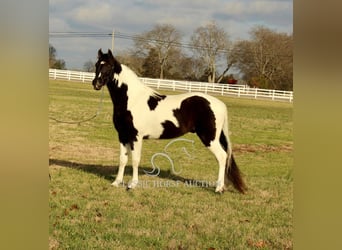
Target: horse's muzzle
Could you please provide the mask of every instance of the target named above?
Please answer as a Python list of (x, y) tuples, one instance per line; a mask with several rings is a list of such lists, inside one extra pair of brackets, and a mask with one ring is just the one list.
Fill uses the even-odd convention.
[(98, 79), (94, 79), (92, 83), (95, 90), (100, 90), (102, 88), (103, 84), (100, 83)]

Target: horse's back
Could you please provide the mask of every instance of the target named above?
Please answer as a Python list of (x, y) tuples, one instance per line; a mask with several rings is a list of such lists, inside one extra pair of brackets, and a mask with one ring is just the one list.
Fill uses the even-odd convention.
[(209, 102), (212, 107), (217, 106), (221, 107), (225, 107), (225, 105), (222, 101), (215, 97), (204, 93), (198, 92), (191, 92), (187, 93), (173, 95), (169, 95), (166, 97), (170, 100), (175, 101), (177, 102), (186, 100), (188, 98), (194, 97), (196, 96), (202, 98), (203, 98)]
[(217, 125), (222, 124), (226, 113), (226, 107), (224, 103), (218, 99), (209, 95), (202, 93), (182, 93), (184, 94), (169, 95), (160, 100), (154, 108), (155, 109), (147, 111), (147, 107), (143, 113), (140, 106), (136, 113), (135, 124), (143, 137), (147, 138), (168, 138), (177, 137), (189, 132), (200, 132), (203, 130), (208, 130), (212, 127), (217, 127)]

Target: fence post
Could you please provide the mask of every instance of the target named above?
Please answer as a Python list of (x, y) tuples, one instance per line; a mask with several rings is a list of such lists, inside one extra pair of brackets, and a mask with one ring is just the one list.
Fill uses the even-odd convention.
[(257, 98), (257, 94), (258, 90), (257, 92), (258, 88), (255, 88), (255, 96), (254, 96), (256, 100)]
[(57, 71), (58, 70), (54, 69), (54, 77), (55, 81), (57, 77)]
[(274, 100), (275, 96), (275, 90), (273, 88), (272, 95), (272, 100)]

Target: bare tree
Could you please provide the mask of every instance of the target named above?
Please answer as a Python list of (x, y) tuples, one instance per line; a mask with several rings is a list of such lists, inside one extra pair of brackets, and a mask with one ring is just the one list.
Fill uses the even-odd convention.
[(181, 39), (181, 33), (173, 26), (169, 24), (165, 24), (161, 25), (158, 24), (151, 30), (140, 35), (135, 37), (134, 40), (136, 51), (139, 56), (144, 55), (142, 56), (146, 58), (153, 51), (158, 58), (159, 65), (160, 69), (160, 78), (163, 79), (164, 75), (165, 68), (168, 63), (169, 58), (171, 53), (174, 53), (175, 50), (179, 50), (179, 47)]
[(83, 68), (85, 71), (86, 72), (95, 72), (95, 63), (91, 60), (89, 60), (85, 62), (83, 66)]
[(216, 66), (217, 62), (222, 56), (224, 51), (228, 49), (229, 43), (228, 35), (223, 28), (218, 27), (214, 21), (210, 23), (200, 27), (195, 30), (191, 38), (191, 44), (194, 49), (195, 55), (205, 62), (208, 73), (208, 82), (216, 82)]
[(227, 61), (226, 67), (223, 71), (220, 76), (217, 77), (217, 81), (215, 82), (221, 82), (225, 75), (229, 70), (235, 66), (238, 61), (238, 58), (236, 52), (237, 48), (235, 44), (229, 47), (232, 47), (227, 51), (226, 56), (226, 63)]
[(144, 72), (143, 65), (145, 58), (140, 55), (136, 53), (136, 51), (132, 49), (127, 49), (129, 50), (118, 51), (120, 52), (116, 53), (116, 57), (119, 61), (119, 62), (124, 64), (131, 68), (132, 70), (140, 76), (143, 76), (143, 70)]
[(293, 53), (293, 36), (282, 33), (278, 33), (262, 26), (257, 26), (251, 29), (251, 40), (241, 41), (236, 45), (237, 49), (234, 51), (234, 55), (237, 59), (239, 68), (244, 74), (246, 79), (254, 85), (260, 87), (266, 88), (291, 90), (293, 87), (292, 67), (293, 63), (292, 61)]

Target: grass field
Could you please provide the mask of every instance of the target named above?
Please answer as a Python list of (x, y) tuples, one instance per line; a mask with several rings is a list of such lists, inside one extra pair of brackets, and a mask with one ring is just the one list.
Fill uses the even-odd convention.
[[(292, 104), (267, 101), (240, 99), (228, 97), (218, 97), (228, 106), (231, 139), (236, 160), (245, 177), (249, 189), (246, 194), (242, 195), (231, 188), (222, 195), (216, 194), (213, 185), (217, 178), (218, 166), (213, 156), (200, 142), (194, 134), (189, 134), (184, 137), (194, 143), (178, 141), (169, 147), (167, 153), (173, 161), (177, 175), (172, 173), (170, 164), (165, 157), (155, 157), (154, 163), (160, 167), (160, 174), (156, 176), (147, 176), (144, 171), (152, 171), (151, 156), (162, 151), (170, 140), (145, 140), (143, 146), (142, 159), (139, 174), (141, 185), (133, 191), (126, 191), (124, 187), (115, 188), (110, 185), (116, 175), (119, 158), (119, 143), (112, 124), (112, 104), (105, 88), (103, 106), (99, 106), (101, 93), (93, 90), (91, 84), (49, 80), (49, 117), (67, 121), (76, 121), (88, 118), (100, 111), (99, 115), (94, 119), (80, 124), (59, 123), (52, 119), (49, 123), (49, 170), (51, 177), (49, 189), (49, 249), (292, 249), (293, 169)], [(128, 182), (131, 178), (132, 171), (130, 165), (126, 169), (124, 180)]]

